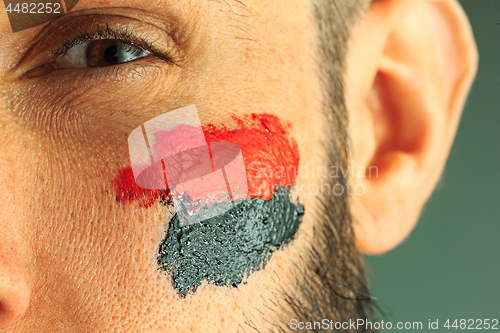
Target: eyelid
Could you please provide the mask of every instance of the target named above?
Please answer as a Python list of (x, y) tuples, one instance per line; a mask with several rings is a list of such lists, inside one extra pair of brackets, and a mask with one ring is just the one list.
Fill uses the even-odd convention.
[[(58, 19), (51, 22), (44, 29), (36, 39), (34, 43), (24, 55), (20, 62), (12, 70), (10, 75), (14, 77), (21, 77), (35, 68), (46, 65), (49, 61), (53, 60), (54, 51), (59, 49), (64, 40), (70, 40), (78, 37), (74, 31), (84, 32), (95, 31), (99, 26), (103, 27), (108, 26), (114, 31), (133, 31), (135, 37), (133, 39), (143, 41), (141, 47), (149, 51), (150, 47), (142, 47), (154, 44), (156, 53), (151, 52), (157, 56), (162, 54), (170, 56), (177, 64), (185, 59), (183, 50), (176, 42), (169, 32), (159, 28), (155, 25), (141, 21), (133, 17), (119, 15), (90, 13), (92, 14), (76, 15), (72, 12), (71, 15), (62, 20)], [(127, 41), (124, 37), (120, 39)], [(176, 31), (175, 35), (180, 34)]]
[[(121, 65), (125, 65), (155, 57), (151, 52), (137, 45), (120, 40), (112, 39), (100, 39), (82, 42), (71, 47), (52, 62), (54, 69), (85, 69), (103, 67), (111, 67)], [(121, 62), (119, 61), (115, 64), (106, 64), (102, 66), (97, 65), (102, 59), (96, 61), (87, 57), (89, 48), (93, 47), (100, 44), (99, 42), (104, 42), (100, 45), (114, 46), (127, 53), (128, 58), (123, 58)], [(161, 53), (157, 58), (163, 56)], [(170, 58), (166, 60), (170, 63)]]

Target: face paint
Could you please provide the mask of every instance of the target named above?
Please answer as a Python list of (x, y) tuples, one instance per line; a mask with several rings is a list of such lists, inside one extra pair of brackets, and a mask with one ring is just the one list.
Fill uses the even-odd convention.
[(208, 125), (205, 129), (205, 136), (209, 142), (231, 142), (236, 144), (241, 148), (248, 180), (248, 198), (261, 198), (268, 200), (272, 197), (277, 183), (284, 187), (293, 185), (297, 174), (299, 159), (297, 144), (289, 138), (287, 131), (277, 116), (265, 114), (253, 114), (240, 119), (233, 117), (240, 129), (230, 130), (223, 126), (219, 129), (212, 125)]
[(265, 200), (259, 198), (247, 199), (229, 211), (207, 220), (181, 228), (176, 215), (171, 221), (167, 237), (161, 244), (157, 260), (161, 270), (170, 271), (173, 285), (183, 298), (191, 289), (194, 293), (205, 279), (219, 286), (228, 286), (237, 287), (242, 281), (246, 271), (248, 275), (264, 267), (270, 258), (272, 253), (292, 240), (298, 228), (304, 212), (304, 206), (291, 203), (289, 192), (289, 187), (285, 188), (278, 184), (271, 199)]
[(116, 192), (116, 200), (120, 202), (139, 201), (142, 206), (146, 208), (150, 207), (160, 198), (168, 196), (168, 191), (161, 190), (145, 189), (138, 186), (135, 181), (133, 173), (132, 168), (127, 168), (119, 171), (119, 175), (113, 182)]
[[(184, 298), (189, 291), (195, 292), (205, 279), (219, 286), (230, 286), (237, 287), (242, 281), (244, 276), (265, 267), (272, 253), (292, 240), (298, 228), (304, 212), (304, 206), (292, 202), (290, 195), (290, 187), (294, 184), (297, 174), (299, 159), (297, 144), (289, 138), (287, 130), (276, 116), (266, 114), (252, 115), (241, 118), (234, 118), (240, 128), (229, 129), (223, 125), (219, 128), (209, 125), (203, 128), (204, 135), (208, 143), (223, 142), (235, 143), (241, 149), (248, 183), (248, 193), (243, 201), (226, 212), (194, 224), (182, 227), (177, 214), (170, 222), (167, 236), (160, 246), (159, 254), (157, 260), (161, 270), (168, 271), (171, 276), (173, 285)], [(146, 207), (160, 199), (163, 204), (171, 204), (167, 190), (146, 190), (136, 186), (131, 168), (120, 171), (120, 177), (114, 180), (118, 202), (140, 200), (142, 205)], [(160, 146), (165, 145), (167, 140), (175, 140), (183, 135), (175, 135), (175, 130), (156, 134), (156, 141)], [(182, 132), (190, 129), (180, 126), (177, 130)], [(190, 145), (183, 140), (179, 145)]]
[[(206, 126), (203, 130), (207, 142), (229, 142), (237, 144), (242, 151), (248, 183), (248, 198), (260, 198), (268, 200), (273, 196), (275, 187), (278, 183), (283, 187), (293, 185), (297, 174), (299, 159), (297, 146), (295, 142), (289, 139), (287, 131), (277, 116), (265, 114), (254, 114), (241, 118), (233, 117), (241, 128), (231, 130), (223, 125), (219, 129), (212, 125)], [(142, 189), (136, 185), (131, 168), (120, 170), (119, 177), (113, 181), (117, 195), (116, 200), (122, 202), (139, 200), (144, 207), (149, 207), (160, 198), (166, 195), (167, 191)], [(160, 142), (167, 140), (175, 140), (175, 130), (164, 133), (158, 133), (157, 138)], [(189, 129), (180, 127), (177, 131), (185, 132)], [(186, 145), (186, 142), (179, 142), (179, 145)], [(179, 134), (178, 138), (184, 137)]]
[(248, 187), (244, 163), (241, 150), (237, 144), (229, 142), (207, 142), (195, 106), (192, 105), (160, 115), (149, 120), (133, 130), (128, 139), (131, 164), (136, 184), (140, 187), (150, 189), (169, 189), (181, 226), (185, 226), (202, 221), (223, 213), (236, 205), (247, 197)]

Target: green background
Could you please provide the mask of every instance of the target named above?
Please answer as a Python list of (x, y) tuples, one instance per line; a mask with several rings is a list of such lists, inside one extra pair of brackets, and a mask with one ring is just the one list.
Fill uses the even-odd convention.
[(443, 176), (435, 192), (426, 206), (414, 231), (397, 249), (380, 256), (366, 257), (372, 276), (372, 292), (392, 323), (411, 321), (422, 321), (426, 332), (429, 319), (439, 319), (440, 331), (449, 331), (441, 327), (447, 319), (500, 319), (500, 92), (500, 0), (464, 0), (460, 2), (468, 15), (472, 25), (480, 53), (480, 64), (478, 74), (465, 110), (453, 149)]

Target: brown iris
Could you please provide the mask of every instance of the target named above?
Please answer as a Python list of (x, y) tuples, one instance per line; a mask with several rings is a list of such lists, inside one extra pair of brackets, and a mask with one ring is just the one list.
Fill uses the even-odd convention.
[(128, 43), (123, 42), (120, 40), (96, 40), (89, 43), (86, 50), (87, 66), (90, 67), (102, 67), (116, 65), (136, 60), (148, 54), (145, 50), (138, 46)]

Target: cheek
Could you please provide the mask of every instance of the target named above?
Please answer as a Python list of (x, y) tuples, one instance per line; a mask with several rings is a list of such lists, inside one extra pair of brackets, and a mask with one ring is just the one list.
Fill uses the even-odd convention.
[[(33, 283), (35, 300), (32, 310), (37, 317), (50, 318), (54, 321), (75, 322), (76, 327), (80, 322), (106, 322), (112, 317), (127, 321), (128, 316), (152, 320), (154, 310), (146, 315), (141, 310), (153, 304), (167, 308), (171, 293), (165, 289), (163, 280), (158, 277), (156, 266), (157, 248), (161, 240), (166, 212), (159, 209), (138, 209), (137, 205), (116, 206), (113, 192), (106, 188), (110, 181), (109, 174), (98, 168), (100, 176), (79, 166), (77, 159), (68, 159), (67, 166), (58, 168), (39, 167), (44, 172), (36, 177), (48, 179), (41, 188), (34, 187), (39, 197), (29, 210), (31, 214), (29, 231), (35, 254)], [(54, 318), (54, 313), (66, 314), (71, 313), (72, 318)], [(51, 300), (55, 295), (62, 295), (58, 302)], [(93, 159), (83, 155), (88, 163)]]
[[(245, 197), (233, 202), (231, 208), (220, 210), (218, 214), (206, 216), (198, 222), (186, 224), (182, 212), (185, 202), (170, 223), (167, 235), (160, 245), (158, 256), (158, 264), (162, 270), (170, 271), (173, 286), (182, 297), (197, 290), (205, 280), (220, 286), (227, 286), (229, 280), (231, 286), (237, 288), (243, 280), (244, 272), (254, 272), (264, 268), (272, 253), (293, 239), (301, 221), (305, 209), (302, 205), (293, 203), (290, 196), (290, 187), (295, 183), (299, 161), (297, 145), (288, 135), (288, 128), (276, 116), (265, 114), (254, 114), (235, 119), (239, 128), (230, 129), (223, 125), (219, 127), (208, 125), (203, 128), (202, 138), (212, 147), (212, 163), (217, 164), (213, 148), (223, 142), (237, 145), (241, 151), (242, 161), (241, 168), (246, 177), (248, 190)], [(143, 207), (150, 207), (159, 199), (163, 199), (169, 195), (168, 190), (149, 190), (137, 187), (132, 169), (128, 168), (120, 171), (113, 183), (116, 191), (116, 200), (122, 202), (138, 201)], [(156, 161), (163, 158), (177, 161), (177, 155), (155, 154), (163, 147), (175, 148), (192, 146), (184, 138), (189, 137), (188, 132), (196, 131), (196, 127), (185, 127), (179, 126), (169, 132), (156, 132), (154, 142), (150, 147), (152, 152), (152, 160)], [(192, 154), (181, 167), (190, 170), (199, 154)], [(207, 211), (217, 211), (223, 203), (219, 202), (206, 204)], [(152, 168), (142, 171), (153, 178), (160, 177), (160, 172), (150, 171)], [(148, 184), (161, 184), (150, 179)], [(178, 189), (179, 185), (175, 186), (174, 194)], [(171, 178), (167, 175), (166, 182)], [(138, 177), (138, 182), (143, 181)]]

